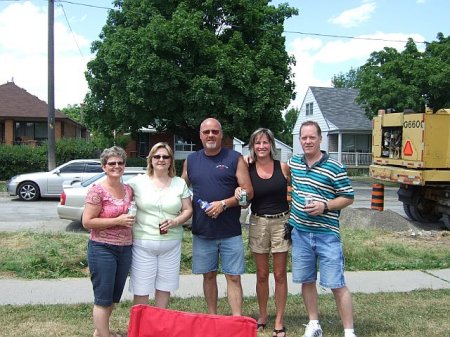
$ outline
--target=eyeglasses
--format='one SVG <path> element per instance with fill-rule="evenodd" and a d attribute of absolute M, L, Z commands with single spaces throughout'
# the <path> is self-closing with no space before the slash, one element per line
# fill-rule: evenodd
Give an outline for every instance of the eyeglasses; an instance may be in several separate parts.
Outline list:
<path fill-rule="evenodd" d="M 204 130 L 200 131 L 205 135 L 208 135 L 212 133 L 214 135 L 218 135 L 220 132 L 220 130 L 216 129 L 211 129 L 209 130 Z"/>
<path fill-rule="evenodd" d="M 161 160 L 162 159 L 166 160 L 171 158 L 171 156 L 167 155 L 153 155 L 152 158 L 157 160 Z"/>
<path fill-rule="evenodd" d="M 115 161 L 111 162 L 108 162 L 105 164 L 111 167 L 118 165 L 118 166 L 122 166 L 124 165 L 124 161 Z"/>

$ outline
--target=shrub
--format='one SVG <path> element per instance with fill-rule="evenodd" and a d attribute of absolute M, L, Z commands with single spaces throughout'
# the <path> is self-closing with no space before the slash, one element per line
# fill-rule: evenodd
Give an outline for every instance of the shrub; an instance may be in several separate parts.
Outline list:
<path fill-rule="evenodd" d="M 48 170 L 48 147 L 46 142 L 41 146 L 34 147 L 23 145 L 14 145 L 16 146 L 0 144 L 0 158 L 2 158 L 2 164 L 0 167 L 0 180 L 6 180 L 18 174 Z M 99 158 L 101 152 L 106 146 L 111 146 L 103 141 L 99 142 L 92 141 L 88 141 L 81 139 L 66 138 L 57 140 L 55 144 L 55 155 L 56 167 L 70 160 L 77 159 L 82 159 Z"/>

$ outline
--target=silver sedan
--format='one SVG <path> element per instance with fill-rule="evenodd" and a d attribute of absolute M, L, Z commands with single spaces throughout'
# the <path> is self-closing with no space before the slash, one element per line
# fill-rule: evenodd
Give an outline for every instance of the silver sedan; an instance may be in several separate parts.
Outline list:
<path fill-rule="evenodd" d="M 95 183 L 97 184 L 106 179 L 106 174 L 103 172 L 82 183 L 78 181 L 66 181 L 63 186 L 64 190 L 61 195 L 57 210 L 58 218 L 65 219 L 76 221 L 81 221 L 82 215 L 84 211 L 85 200 L 89 187 Z M 122 178 L 124 182 L 137 175 L 146 173 L 146 168 L 136 167 L 126 167 Z"/>
<path fill-rule="evenodd" d="M 19 196 L 20 199 L 26 201 L 33 201 L 43 197 L 59 197 L 63 190 L 63 182 L 67 180 L 72 180 L 76 179 L 80 181 L 84 181 L 103 171 L 100 161 L 96 159 L 80 159 L 73 160 L 63 164 L 48 172 L 41 172 L 21 174 L 13 177 L 7 182 L 7 190 L 10 196 Z"/>

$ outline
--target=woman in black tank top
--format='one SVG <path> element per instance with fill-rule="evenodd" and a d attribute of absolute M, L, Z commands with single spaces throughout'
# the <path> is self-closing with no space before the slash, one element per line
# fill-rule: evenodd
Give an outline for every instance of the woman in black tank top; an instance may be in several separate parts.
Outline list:
<path fill-rule="evenodd" d="M 251 202 L 251 213 L 249 231 L 249 245 L 255 261 L 257 272 L 257 279 L 256 290 L 259 307 L 258 330 L 266 328 L 268 316 L 267 307 L 269 295 L 269 265 L 270 253 L 272 253 L 273 265 L 273 272 L 275 280 L 275 295 L 276 313 L 272 337 L 285 337 L 286 333 L 283 320 L 287 298 L 287 274 L 286 269 L 288 252 L 291 241 L 284 239 L 284 224 L 289 218 L 289 205 L 287 199 L 287 187 L 290 182 L 290 170 L 286 163 L 275 160 L 276 153 L 275 140 L 273 133 L 269 129 L 260 128 L 251 135 L 249 143 L 250 157 L 251 163 L 249 169 L 254 192 L 254 196 Z"/>

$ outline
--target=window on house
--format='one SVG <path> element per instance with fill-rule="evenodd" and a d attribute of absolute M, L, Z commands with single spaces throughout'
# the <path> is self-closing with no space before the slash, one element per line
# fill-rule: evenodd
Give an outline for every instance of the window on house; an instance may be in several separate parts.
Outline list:
<path fill-rule="evenodd" d="M 190 152 L 195 151 L 195 148 L 196 144 L 191 141 L 184 140 L 182 137 L 176 136 L 175 137 L 175 151 L 185 151 Z"/>
<path fill-rule="evenodd" d="M 313 102 L 309 102 L 311 103 L 307 103 L 306 106 L 306 116 L 313 115 Z"/>
<path fill-rule="evenodd" d="M 15 139 L 21 139 L 21 141 L 35 140 L 39 141 L 48 140 L 48 130 L 46 122 L 15 122 Z"/>
<path fill-rule="evenodd" d="M 342 151 L 345 152 L 351 152 L 370 153 L 371 151 L 371 135 L 360 135 L 344 134 L 342 140 Z"/>

